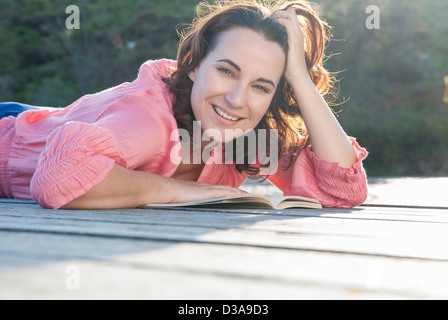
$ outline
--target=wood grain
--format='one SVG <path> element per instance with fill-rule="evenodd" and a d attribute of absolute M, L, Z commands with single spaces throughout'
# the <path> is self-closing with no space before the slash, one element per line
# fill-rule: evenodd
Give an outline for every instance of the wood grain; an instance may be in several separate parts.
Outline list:
<path fill-rule="evenodd" d="M 240 210 L 174 209 L 167 210 L 149 209 L 70 211 L 44 210 L 31 201 L 0 199 L 0 298 L 5 299 L 225 299 L 362 299 L 366 298 L 395 299 L 446 299 L 448 295 L 448 248 L 448 209 L 370 206 L 348 209 Z M 70 266 L 75 266 L 79 272 L 79 289 L 69 289 L 66 283 L 70 276 Z"/>

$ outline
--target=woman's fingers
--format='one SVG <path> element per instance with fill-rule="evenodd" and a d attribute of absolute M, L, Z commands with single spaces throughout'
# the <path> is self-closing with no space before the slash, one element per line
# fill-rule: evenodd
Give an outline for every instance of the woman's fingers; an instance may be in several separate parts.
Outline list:
<path fill-rule="evenodd" d="M 199 183 L 191 181 L 178 181 L 177 189 L 178 195 L 176 202 L 184 202 L 197 201 L 212 198 L 225 196 L 239 194 L 243 194 L 248 192 L 240 189 L 225 185 L 218 185 L 203 183 Z"/>
<path fill-rule="evenodd" d="M 292 38 L 298 37 L 303 38 L 303 35 L 297 15 L 294 9 L 292 8 L 287 9 L 289 10 L 283 10 L 277 11 L 272 15 L 273 19 L 274 19 L 286 29 L 289 38 L 290 37 L 294 37 Z"/>
<path fill-rule="evenodd" d="M 239 194 L 248 193 L 245 191 L 240 189 L 225 185 L 209 185 L 204 187 L 209 190 L 210 190 L 211 193 L 216 193 L 214 192 L 225 194 L 225 195 L 232 194 Z"/>
<path fill-rule="evenodd" d="M 297 21 L 298 24 L 298 21 L 297 16 L 294 10 L 295 9 L 290 8 L 287 10 L 280 10 L 275 12 L 272 16 L 275 19 L 281 19 L 293 22 Z"/>
<path fill-rule="evenodd" d="M 295 11 L 292 7 L 287 10 L 283 10 L 275 12 L 272 17 L 282 26 L 284 27 L 287 34 L 289 47 L 287 63 L 285 75 L 287 81 L 291 81 L 294 79 L 296 74 L 307 74 L 307 69 L 305 59 L 305 50 L 304 35 L 300 25 L 299 20 Z"/>

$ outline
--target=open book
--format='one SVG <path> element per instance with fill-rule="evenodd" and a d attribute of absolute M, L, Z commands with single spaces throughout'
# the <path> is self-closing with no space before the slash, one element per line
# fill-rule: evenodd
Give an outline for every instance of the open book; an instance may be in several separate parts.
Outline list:
<path fill-rule="evenodd" d="M 213 208 L 244 209 L 276 209 L 301 208 L 323 208 L 317 200 L 310 198 L 298 196 L 286 196 L 284 197 L 280 196 L 270 197 L 258 194 L 247 193 L 245 194 L 234 195 L 208 199 L 197 201 L 180 203 L 164 204 L 149 204 L 143 207 L 167 208 L 172 207 L 190 207 Z"/>

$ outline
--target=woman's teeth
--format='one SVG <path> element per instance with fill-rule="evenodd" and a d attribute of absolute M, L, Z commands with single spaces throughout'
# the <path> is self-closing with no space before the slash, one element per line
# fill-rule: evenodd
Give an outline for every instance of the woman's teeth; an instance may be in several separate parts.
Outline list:
<path fill-rule="evenodd" d="M 222 110 L 217 107 L 218 106 L 213 106 L 214 110 L 222 117 L 229 120 L 233 121 L 237 121 L 241 118 L 233 117 L 231 116 L 226 113 Z"/>

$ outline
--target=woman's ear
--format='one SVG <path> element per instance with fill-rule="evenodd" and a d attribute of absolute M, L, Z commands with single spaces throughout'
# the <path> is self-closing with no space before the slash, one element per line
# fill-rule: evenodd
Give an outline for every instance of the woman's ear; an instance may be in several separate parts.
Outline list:
<path fill-rule="evenodd" d="M 189 79 L 194 82 L 195 81 L 196 71 L 197 73 L 197 68 L 195 68 L 195 69 L 189 72 L 188 75 Z"/>

